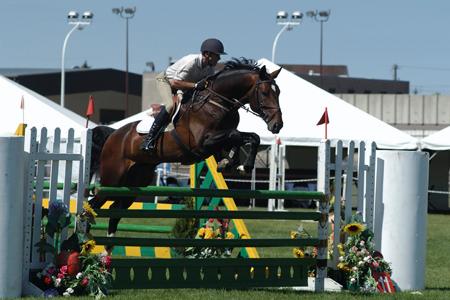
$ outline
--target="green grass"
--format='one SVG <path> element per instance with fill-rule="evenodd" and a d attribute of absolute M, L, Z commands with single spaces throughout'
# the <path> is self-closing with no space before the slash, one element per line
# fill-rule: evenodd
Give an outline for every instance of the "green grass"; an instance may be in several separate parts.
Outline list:
<path fill-rule="evenodd" d="M 199 299 L 203 300 L 210 299 L 259 299 L 315 299 L 319 300 L 338 299 L 435 299 L 450 299 L 450 215 L 428 215 L 427 259 L 426 270 L 426 289 L 418 294 L 413 294 L 409 292 L 399 293 L 392 295 L 359 295 L 351 294 L 345 291 L 340 293 L 322 293 L 300 292 L 287 289 L 273 289 L 227 290 L 183 289 L 177 290 L 172 289 L 156 290 L 130 290 L 112 291 L 108 298 L 115 299 L 153 299 Z M 274 237 L 285 238 L 289 236 L 290 231 L 296 229 L 300 222 L 295 221 L 267 221 L 245 220 L 246 224 L 252 237 Z M 258 249 L 262 257 L 291 257 L 291 249 L 266 248 L 268 249 Z M 303 223 L 305 228 L 315 235 L 315 223 Z M 174 220 L 158 220 L 158 225 L 167 225 L 172 224 Z M 135 219 L 122 221 L 127 221 L 150 224 L 150 222 L 144 222 Z M 151 224 L 156 225 L 154 219 Z"/>

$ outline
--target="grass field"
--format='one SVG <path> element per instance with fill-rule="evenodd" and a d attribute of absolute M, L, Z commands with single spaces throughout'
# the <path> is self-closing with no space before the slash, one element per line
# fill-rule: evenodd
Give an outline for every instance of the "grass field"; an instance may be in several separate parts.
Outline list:
<path fill-rule="evenodd" d="M 285 289 L 218 290 L 187 289 L 183 290 L 132 290 L 112 291 L 108 298 L 115 299 L 197 299 L 205 300 L 210 299 L 280 299 L 318 299 L 322 300 L 333 299 L 444 299 L 450 299 L 450 215 L 428 215 L 427 259 L 426 270 L 426 290 L 416 293 L 406 292 L 393 295 L 357 295 L 346 292 L 338 293 L 321 293 L 301 292 Z M 289 236 L 290 231 L 295 229 L 300 223 L 295 221 L 265 221 L 245 220 L 250 233 L 254 237 L 274 237 L 285 238 Z M 292 249 L 278 249 L 271 248 L 260 250 L 260 255 L 266 257 L 290 257 Z M 306 227 L 314 231 L 307 223 Z M 407 251 L 407 249 L 399 249 L 399 251 Z"/>

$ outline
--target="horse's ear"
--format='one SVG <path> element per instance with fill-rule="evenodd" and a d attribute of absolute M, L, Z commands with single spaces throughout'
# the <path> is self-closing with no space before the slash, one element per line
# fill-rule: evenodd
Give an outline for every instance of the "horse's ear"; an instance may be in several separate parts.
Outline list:
<path fill-rule="evenodd" d="M 279 70 L 278 68 L 278 70 L 271 73 L 270 75 L 272 79 L 274 79 L 278 76 L 282 69 L 281 67 Z"/>
<path fill-rule="evenodd" d="M 265 78 L 267 75 L 266 66 L 262 66 L 259 73 L 261 78 Z"/>

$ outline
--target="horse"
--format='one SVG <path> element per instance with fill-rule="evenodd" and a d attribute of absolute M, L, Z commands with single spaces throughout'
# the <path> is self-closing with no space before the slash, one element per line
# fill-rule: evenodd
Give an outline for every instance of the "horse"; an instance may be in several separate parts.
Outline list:
<path fill-rule="evenodd" d="M 236 129 L 239 122 L 239 115 L 238 110 L 248 104 L 251 112 L 258 116 L 266 122 L 268 130 L 275 134 L 279 132 L 283 126 L 282 114 L 279 104 L 279 98 L 280 90 L 275 81 L 282 68 L 268 74 L 265 66 L 260 67 L 252 60 L 241 58 L 226 62 L 224 68 L 208 79 L 208 86 L 204 91 L 194 92 L 193 96 L 182 104 L 173 129 L 162 134 L 157 140 L 155 151 L 151 154 L 146 153 L 139 149 L 144 136 L 136 131 L 137 122 L 130 123 L 116 130 L 103 126 L 93 128 L 93 143 L 91 159 L 91 175 L 98 171 L 101 186 L 125 186 L 130 187 L 147 186 L 152 183 L 155 167 L 162 162 L 178 162 L 184 164 L 190 164 L 198 162 L 224 149 L 236 149 L 241 146 L 249 144 L 250 150 L 244 164 L 246 171 L 253 169 L 260 140 L 257 134 L 250 132 L 241 132 Z M 135 199 L 131 197 L 112 198 L 113 204 L 109 207 L 126 209 L 130 207 Z M 89 202 L 92 208 L 98 209 L 108 200 L 96 194 Z M 107 235 L 112 236 L 116 231 L 120 219 L 110 218 Z"/>

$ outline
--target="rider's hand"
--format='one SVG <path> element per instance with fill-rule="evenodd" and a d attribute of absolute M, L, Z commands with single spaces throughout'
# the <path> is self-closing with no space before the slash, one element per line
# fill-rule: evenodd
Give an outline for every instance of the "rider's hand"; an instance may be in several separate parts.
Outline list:
<path fill-rule="evenodd" d="M 206 89 L 207 85 L 208 85 L 208 81 L 205 79 L 203 79 L 201 80 L 194 85 L 194 89 L 200 91 Z"/>

